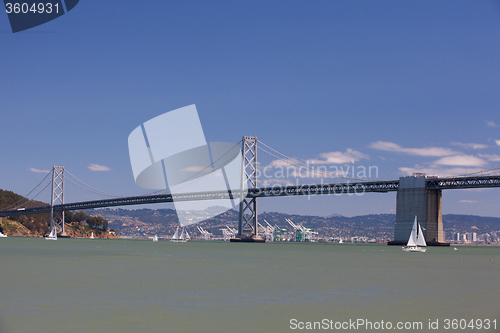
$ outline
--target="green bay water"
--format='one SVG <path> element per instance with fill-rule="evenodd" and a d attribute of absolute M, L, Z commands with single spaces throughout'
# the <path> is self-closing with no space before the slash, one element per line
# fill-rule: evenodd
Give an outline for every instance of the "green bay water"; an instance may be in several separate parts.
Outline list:
<path fill-rule="evenodd" d="M 422 322 L 422 329 L 396 330 L 390 331 L 437 332 L 428 328 L 428 322 L 438 320 L 439 332 L 487 332 L 483 329 L 444 329 L 444 319 L 496 319 L 498 328 L 500 321 L 500 248 L 492 246 L 459 246 L 455 252 L 452 247 L 430 247 L 426 253 L 405 253 L 399 247 L 379 244 L 266 243 L 262 244 L 217 242 L 172 243 L 168 241 L 77 239 L 60 239 L 51 242 L 38 238 L 9 238 L 0 239 L 0 332 L 284 332 L 301 331 L 291 328 L 291 320 L 303 323 L 326 320 L 341 323 L 363 319 L 373 323 Z M 363 326 L 357 330 L 373 331 Z M 315 331 L 337 331 L 322 328 Z"/>

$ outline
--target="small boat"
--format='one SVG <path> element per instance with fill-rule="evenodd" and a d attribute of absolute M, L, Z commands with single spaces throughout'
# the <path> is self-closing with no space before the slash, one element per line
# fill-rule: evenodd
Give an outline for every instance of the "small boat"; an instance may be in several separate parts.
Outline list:
<path fill-rule="evenodd" d="M 154 241 L 158 241 L 158 237 L 157 234 L 155 234 L 152 240 Z"/>
<path fill-rule="evenodd" d="M 427 246 L 422 230 L 419 223 L 417 221 L 417 216 L 415 216 L 415 218 L 411 233 L 408 241 L 407 245 L 402 248 L 403 251 L 410 252 L 426 252 L 427 248 L 419 247 L 420 246 Z"/>
<path fill-rule="evenodd" d="M 94 234 L 92 231 L 91 234 L 90 239 L 94 239 Z"/>
<path fill-rule="evenodd" d="M 340 237 L 339 244 L 342 244 L 343 242 L 343 241 Z"/>
<path fill-rule="evenodd" d="M 0 233 L 0 238 L 2 238 L 9 237 L 1 232 Z"/>
<path fill-rule="evenodd" d="M 186 232 L 183 226 L 182 231 L 180 235 L 179 234 L 179 227 L 177 227 L 175 232 L 170 241 L 175 242 L 186 242 L 191 240 L 189 235 L 187 231 Z"/>
<path fill-rule="evenodd" d="M 457 251 L 457 248 L 455 246 L 454 251 Z"/>
<path fill-rule="evenodd" d="M 45 237 L 45 240 L 57 240 L 57 234 L 55 228 L 53 228 L 48 236 Z"/>

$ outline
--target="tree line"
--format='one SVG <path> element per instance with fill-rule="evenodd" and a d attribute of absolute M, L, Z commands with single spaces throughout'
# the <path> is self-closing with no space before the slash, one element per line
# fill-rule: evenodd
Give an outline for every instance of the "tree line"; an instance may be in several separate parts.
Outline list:
<path fill-rule="evenodd" d="M 96 217 L 90 216 L 80 211 L 73 213 L 70 211 L 65 211 L 65 222 L 69 223 L 74 222 L 81 222 L 85 223 L 91 227 L 100 229 L 106 231 L 108 227 L 108 221 L 105 219 L 101 217 L 97 216 Z"/>

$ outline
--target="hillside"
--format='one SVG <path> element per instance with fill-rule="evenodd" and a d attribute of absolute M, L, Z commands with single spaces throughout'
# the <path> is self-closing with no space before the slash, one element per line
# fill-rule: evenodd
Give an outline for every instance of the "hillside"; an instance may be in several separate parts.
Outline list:
<path fill-rule="evenodd" d="M 45 213 L 43 214 L 22 215 L 18 216 L 10 217 L 10 220 L 18 222 L 28 230 L 30 235 L 35 236 L 41 236 L 49 232 L 50 213 Z M 19 207 L 28 208 L 44 206 L 48 206 L 49 204 L 38 201 L 30 201 L 22 196 L 10 191 L 0 190 L 0 209 L 5 210 L 14 209 Z"/>
<path fill-rule="evenodd" d="M 157 233 L 160 237 L 168 237 L 172 235 L 179 223 L 175 210 L 169 209 L 106 209 L 88 210 L 84 212 L 66 212 L 65 218 L 67 231 L 71 237 L 88 237 L 93 230 L 96 238 L 109 228 L 116 230 L 119 235 L 127 237 L 136 237 L 141 236 L 138 227 L 145 235 L 152 236 Z M 395 220 L 395 214 L 384 214 L 349 217 L 334 214 L 327 217 L 298 215 L 270 212 L 264 212 L 257 217 L 261 225 L 267 226 L 266 221 L 273 226 L 277 226 L 290 230 L 292 229 L 285 219 L 290 219 L 296 224 L 301 224 L 316 231 L 322 238 L 339 237 L 347 238 L 357 236 L 367 237 L 382 240 L 392 240 Z M 462 233 L 475 232 L 481 234 L 500 231 L 500 218 L 465 215 L 448 214 L 443 216 L 443 223 L 446 237 L 450 238 L 452 234 L 457 232 Z M 34 214 L 33 215 L 17 216 L 7 219 L 3 219 L 2 227 L 7 235 L 41 237 L 49 232 L 50 214 Z M 199 235 L 197 225 L 212 233 L 217 237 L 222 235 L 222 229 L 227 227 L 237 228 L 238 218 L 238 211 L 230 210 L 198 224 L 187 227 L 188 232 L 194 236 Z M 0 209 L 6 209 L 14 206 L 29 207 L 49 205 L 41 202 L 29 202 L 21 196 L 10 191 L 0 190 Z M 192 216 L 206 216 L 207 212 L 203 211 L 191 211 Z"/>
<path fill-rule="evenodd" d="M 0 221 L 0 232 L 8 236 L 30 237 L 34 237 L 38 236 L 38 234 L 34 234 L 27 228 L 19 222 L 7 219 L 8 218 L 2 218 Z"/>
<path fill-rule="evenodd" d="M 35 214 L 14 216 L 2 219 L 0 227 L 0 231 L 9 236 L 37 237 L 41 237 L 49 233 L 50 217 L 48 212 L 43 214 Z M 65 229 L 69 237 L 89 237 L 91 232 L 94 232 L 94 237 L 107 238 L 115 238 L 107 232 L 108 226 L 108 221 L 100 217 L 93 217 L 81 212 L 71 212 L 65 212 Z M 30 201 L 22 196 L 10 191 L 0 190 L 0 210 L 6 210 L 13 209 L 22 207 L 27 208 L 45 206 L 49 204 L 38 201 Z"/>
<path fill-rule="evenodd" d="M 395 214 L 377 214 L 349 217 L 334 215 L 329 217 L 294 215 L 272 212 L 266 212 L 258 215 L 258 221 L 265 227 L 265 220 L 272 225 L 276 225 L 291 230 L 290 226 L 284 219 L 290 219 L 296 224 L 301 224 L 316 231 L 323 237 L 344 237 L 363 236 L 383 240 L 389 240 L 393 238 L 395 219 Z M 179 221 L 173 209 L 140 209 L 136 210 L 118 209 L 99 209 L 86 211 L 87 215 L 100 216 L 109 220 L 109 225 L 121 235 L 131 237 L 139 237 L 140 233 L 136 230 L 137 225 L 145 234 L 151 236 L 155 234 L 164 237 L 172 236 Z M 443 215 L 443 222 L 446 236 L 450 237 L 453 232 L 465 233 L 472 231 L 478 233 L 489 233 L 500 230 L 500 218 L 465 215 L 450 215 Z M 201 227 L 217 236 L 223 235 L 220 229 L 227 227 L 237 228 L 238 218 L 238 211 L 231 210 L 196 225 L 188 226 L 187 230 L 193 235 L 200 235 L 197 226 Z"/>
<path fill-rule="evenodd" d="M 74 237 L 79 238 L 89 238 L 93 232 L 94 234 L 94 238 L 104 238 L 108 239 L 113 238 L 119 238 L 116 234 L 96 228 L 93 228 L 87 225 L 83 225 L 78 223 L 65 223 L 65 228 L 66 236 L 72 238 Z M 35 231 L 34 233 L 19 222 L 4 218 L 2 218 L 0 222 L 0 232 L 8 236 L 13 237 L 42 237 L 46 234 Z"/>

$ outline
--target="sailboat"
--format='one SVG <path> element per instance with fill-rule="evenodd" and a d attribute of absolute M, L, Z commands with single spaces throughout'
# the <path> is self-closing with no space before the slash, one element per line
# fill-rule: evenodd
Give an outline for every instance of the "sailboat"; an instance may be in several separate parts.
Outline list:
<path fill-rule="evenodd" d="M 57 240 L 57 234 L 55 228 L 53 228 L 48 236 L 45 237 L 45 240 Z"/>
<path fill-rule="evenodd" d="M 187 231 L 187 230 L 185 231 L 183 227 L 183 233 L 181 235 L 181 240 L 182 238 L 185 239 L 186 241 L 190 241 L 191 240 L 190 236 Z"/>
<path fill-rule="evenodd" d="M 190 241 L 190 237 L 187 231 L 186 232 L 183 226 L 182 231 L 180 235 L 179 234 L 179 227 L 177 227 L 175 232 L 170 241 L 175 242 L 185 242 Z"/>
<path fill-rule="evenodd" d="M 158 241 L 158 237 L 157 234 L 155 234 L 152 240 L 154 241 Z"/>
<path fill-rule="evenodd" d="M 410 252 L 426 252 L 427 248 L 422 248 L 426 246 L 427 246 L 420 224 L 417 221 L 417 216 L 415 216 L 415 218 L 411 233 L 408 241 L 407 245 L 402 248 L 403 251 Z M 424 246 L 422 247 L 418 247 L 420 246 Z"/>
<path fill-rule="evenodd" d="M 94 234 L 92 231 L 91 234 L 90 239 L 94 239 Z"/>

